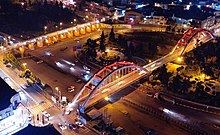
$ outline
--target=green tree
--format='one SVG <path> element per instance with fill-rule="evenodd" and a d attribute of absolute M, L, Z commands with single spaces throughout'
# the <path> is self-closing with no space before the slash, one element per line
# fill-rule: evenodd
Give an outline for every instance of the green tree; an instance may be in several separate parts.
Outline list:
<path fill-rule="evenodd" d="M 164 86 L 168 86 L 169 78 L 171 77 L 172 73 L 167 71 L 166 65 L 164 64 L 163 66 L 158 69 L 159 70 L 159 74 L 157 78 L 158 79 L 160 80 L 161 84 L 166 85 Z"/>
<path fill-rule="evenodd" d="M 100 49 L 103 53 L 104 52 L 106 47 L 105 46 L 105 37 L 104 32 L 103 30 L 100 38 L 100 42 L 99 51 Z"/>
<path fill-rule="evenodd" d="M 115 35 L 113 27 L 112 26 L 111 31 L 109 35 L 109 41 L 110 41 L 114 42 L 115 40 Z"/>

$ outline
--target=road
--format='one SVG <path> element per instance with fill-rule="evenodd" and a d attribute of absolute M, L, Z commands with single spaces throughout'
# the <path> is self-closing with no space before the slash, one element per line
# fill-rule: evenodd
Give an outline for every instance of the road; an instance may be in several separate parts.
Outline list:
<path fill-rule="evenodd" d="M 64 41 L 51 46 L 45 46 L 32 51 L 30 50 L 29 49 L 27 53 L 29 53 L 34 56 L 44 61 L 44 62 L 39 64 L 31 59 L 25 59 L 21 60 L 23 64 L 24 63 L 27 63 L 27 67 L 42 80 L 43 83 L 46 83 L 50 85 L 54 91 L 55 94 L 57 92 L 54 87 L 58 87 L 61 92 L 62 95 L 67 97 L 70 101 L 72 100 L 74 95 L 81 89 L 84 83 L 85 82 L 79 83 L 77 83 L 78 78 L 85 79 L 82 74 L 86 74 L 90 76 L 92 76 L 98 69 L 91 66 L 87 64 L 82 64 L 80 60 L 76 56 L 75 54 L 76 52 L 72 50 L 73 46 L 83 45 L 86 42 L 88 38 L 95 39 L 99 38 L 101 34 L 101 30 L 93 33 L 84 35 L 83 37 L 71 39 L 68 39 Z M 87 66 L 90 70 L 90 73 L 88 73 L 83 69 L 83 65 Z M 72 92 L 68 92 L 68 88 L 72 86 L 76 87 L 74 88 L 76 89 Z M 46 57 L 45 52 L 49 52 L 54 54 L 56 56 L 47 56 Z M 66 47 L 68 48 L 62 52 L 61 50 Z M 61 64 L 59 65 L 54 62 L 58 62 Z M 105 33 L 109 32 L 105 29 Z"/>
<path fill-rule="evenodd" d="M 188 52 L 195 48 L 196 40 L 193 39 L 188 45 L 187 47 L 183 46 L 177 47 L 170 53 L 165 56 L 154 61 L 142 67 L 144 68 L 148 71 L 147 72 L 145 71 L 140 74 L 137 70 L 133 71 L 126 75 L 121 77 L 122 78 L 117 79 L 110 83 L 106 84 L 106 85 L 99 88 L 98 89 L 94 95 L 92 96 L 88 105 L 88 106 L 100 100 L 105 98 L 105 97 L 110 95 L 115 92 L 128 86 L 138 80 L 148 75 L 154 70 L 160 67 L 164 64 L 165 64 L 174 60 L 181 55 L 185 47 L 185 51 L 186 52 Z M 199 40 L 204 43 L 210 40 L 211 39 L 205 36 L 206 37 L 199 37 Z M 88 95 L 88 94 L 86 95 L 82 95 L 84 96 L 77 100 L 81 102 L 82 102 L 83 100 L 84 102 Z M 74 106 L 76 100 L 75 99 L 71 105 L 70 105 L 71 107 Z M 120 85 L 117 84 L 120 82 Z M 107 91 L 105 90 L 108 89 Z M 89 85 L 88 83 L 87 85 Z M 106 92 L 103 92 L 104 91 Z"/>
<path fill-rule="evenodd" d="M 0 68 L 1 66 L 0 74 L 3 79 L 6 77 L 8 81 L 6 81 L 10 86 L 16 90 L 22 90 L 27 97 L 28 102 L 27 102 L 26 106 L 31 113 L 32 115 L 33 121 L 32 119 L 32 124 L 36 126 L 43 126 L 42 123 L 37 120 L 37 115 L 41 116 L 41 112 L 43 111 L 47 111 L 51 114 L 51 118 L 48 123 L 45 119 L 45 123 L 48 124 L 49 122 L 53 124 L 58 131 L 61 132 L 57 125 L 58 122 L 64 123 L 65 121 L 69 121 L 70 123 L 74 123 L 74 114 L 70 115 L 68 116 L 70 117 L 66 117 L 62 115 L 64 111 L 63 109 L 60 109 L 55 106 L 54 105 L 51 101 L 46 98 L 41 94 L 34 89 L 33 87 L 29 87 L 25 89 L 23 89 L 26 85 L 26 81 L 18 76 L 19 72 L 15 69 L 7 68 L 1 61 L 0 63 Z M 80 129 L 76 132 L 72 132 L 68 129 L 64 131 L 63 132 L 68 135 L 73 134 L 89 134 L 93 135 L 94 134 L 98 134 L 91 130 L 85 127 L 85 128 Z"/>
<path fill-rule="evenodd" d="M 136 90 L 127 96 L 125 97 L 128 98 L 130 100 L 134 101 L 144 106 L 150 106 L 159 110 L 161 110 L 161 108 L 165 108 L 174 113 L 171 113 L 161 112 L 174 119 L 182 122 L 186 122 L 192 126 L 193 127 L 197 127 L 207 131 L 208 133 L 213 134 L 217 133 L 218 135 L 220 132 L 220 130 L 216 127 L 213 125 L 219 125 L 220 123 L 217 119 L 219 119 L 220 116 L 208 113 L 195 110 L 194 110 L 190 108 L 181 107 L 173 104 L 161 101 L 157 99 L 155 99 L 146 95 L 146 91 L 144 92 L 139 89 L 140 90 Z"/>

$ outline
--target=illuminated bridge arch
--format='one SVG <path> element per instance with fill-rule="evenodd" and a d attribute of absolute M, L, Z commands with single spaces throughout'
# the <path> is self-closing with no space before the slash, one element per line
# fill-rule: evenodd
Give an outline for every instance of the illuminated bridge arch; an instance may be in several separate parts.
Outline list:
<path fill-rule="evenodd" d="M 147 70 L 142 67 L 138 66 L 131 62 L 128 62 L 124 61 L 122 62 L 116 62 L 110 65 L 105 67 L 92 76 L 89 81 L 85 84 L 78 94 L 73 98 L 72 102 L 69 107 L 76 105 L 77 102 L 83 101 L 85 102 L 81 105 L 84 107 L 86 107 L 90 99 L 94 96 L 100 93 L 105 93 L 109 91 L 107 90 L 109 87 L 114 85 L 116 81 L 118 82 L 122 81 L 123 78 L 121 77 L 127 78 L 125 77 L 131 76 L 131 73 L 137 73 L 142 71 L 143 72 L 147 72 Z"/>
<path fill-rule="evenodd" d="M 181 38 L 177 43 L 172 52 L 170 53 L 172 53 L 177 49 L 181 47 L 184 47 L 183 52 L 182 50 L 181 55 L 183 54 L 186 48 L 190 42 L 194 39 L 194 47 L 198 47 L 195 45 L 199 44 L 197 43 L 200 38 L 204 38 L 205 36 L 206 41 L 207 41 L 214 38 L 214 37 L 210 31 L 200 28 L 192 28 L 188 30 Z"/>

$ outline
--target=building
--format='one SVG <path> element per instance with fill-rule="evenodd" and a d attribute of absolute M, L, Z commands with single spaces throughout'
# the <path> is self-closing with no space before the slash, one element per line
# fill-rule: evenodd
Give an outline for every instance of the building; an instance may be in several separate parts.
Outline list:
<path fill-rule="evenodd" d="M 0 80 L 1 89 L 0 92 L 0 134 L 13 134 L 14 132 L 15 131 L 20 129 L 25 126 L 29 115 L 29 111 L 25 108 L 21 102 L 22 98 L 22 93 L 18 93 L 7 85 L 5 81 L 9 81 L 5 79 L 9 79 L 6 77 L 5 76 L 4 81 L 1 77 Z"/>
<path fill-rule="evenodd" d="M 141 23 L 142 17 L 143 14 L 139 11 L 134 9 L 135 10 L 128 9 L 130 10 L 126 10 L 124 18 L 124 21 L 125 23 L 138 24 L 140 21 Z"/>

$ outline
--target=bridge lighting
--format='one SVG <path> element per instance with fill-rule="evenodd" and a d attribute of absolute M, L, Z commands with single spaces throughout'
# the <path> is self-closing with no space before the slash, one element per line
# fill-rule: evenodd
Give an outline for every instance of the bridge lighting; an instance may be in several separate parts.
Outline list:
<path fill-rule="evenodd" d="M 177 60 L 178 62 L 182 62 L 183 58 L 184 57 L 178 57 Z"/>
<path fill-rule="evenodd" d="M 106 101 L 109 101 L 110 99 L 108 96 L 104 98 Z"/>

